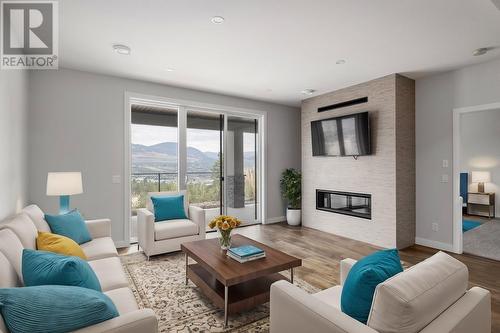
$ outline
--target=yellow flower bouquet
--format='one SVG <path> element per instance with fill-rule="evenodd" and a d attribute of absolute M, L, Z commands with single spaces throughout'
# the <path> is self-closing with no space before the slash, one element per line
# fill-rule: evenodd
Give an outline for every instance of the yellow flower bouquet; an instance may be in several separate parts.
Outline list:
<path fill-rule="evenodd" d="M 229 249 L 231 245 L 231 231 L 242 223 L 240 220 L 232 216 L 220 215 L 211 220 L 208 225 L 212 229 L 217 229 L 219 233 L 219 241 L 222 249 L 225 250 Z"/>

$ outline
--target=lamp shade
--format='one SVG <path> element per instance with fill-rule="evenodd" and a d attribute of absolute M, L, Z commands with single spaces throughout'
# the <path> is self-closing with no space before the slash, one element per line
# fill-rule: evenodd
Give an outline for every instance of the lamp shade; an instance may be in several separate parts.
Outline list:
<path fill-rule="evenodd" d="M 47 195 L 50 196 L 71 195 L 83 193 L 82 179 L 81 172 L 49 172 L 47 179 Z"/>
<path fill-rule="evenodd" d="M 489 171 L 472 171 L 471 180 L 472 183 L 481 183 L 490 182 L 491 180 L 491 175 Z"/>

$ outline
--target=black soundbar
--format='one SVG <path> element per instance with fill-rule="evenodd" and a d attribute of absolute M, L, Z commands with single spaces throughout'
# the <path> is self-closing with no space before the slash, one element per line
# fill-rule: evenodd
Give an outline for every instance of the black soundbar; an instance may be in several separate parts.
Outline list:
<path fill-rule="evenodd" d="M 364 103 L 368 102 L 368 97 L 362 97 L 360 98 L 359 98 L 334 104 L 318 108 L 318 112 L 322 112 L 331 110 L 350 106 Z"/>

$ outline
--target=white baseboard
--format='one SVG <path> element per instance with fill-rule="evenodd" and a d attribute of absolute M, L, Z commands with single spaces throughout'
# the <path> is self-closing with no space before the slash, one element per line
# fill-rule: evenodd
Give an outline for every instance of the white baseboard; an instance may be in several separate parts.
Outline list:
<path fill-rule="evenodd" d="M 129 247 L 130 246 L 130 242 L 129 242 L 122 240 L 120 241 L 114 241 L 115 246 L 116 248 L 120 248 Z"/>
<path fill-rule="evenodd" d="M 286 221 L 286 216 L 277 216 L 279 217 L 274 217 L 268 218 L 266 219 L 264 224 L 269 224 L 282 222 Z"/>
<path fill-rule="evenodd" d="M 418 237 L 415 238 L 415 243 L 419 245 L 425 246 L 437 249 L 446 251 L 453 252 L 453 245 L 451 244 L 441 242 L 427 239 Z"/>

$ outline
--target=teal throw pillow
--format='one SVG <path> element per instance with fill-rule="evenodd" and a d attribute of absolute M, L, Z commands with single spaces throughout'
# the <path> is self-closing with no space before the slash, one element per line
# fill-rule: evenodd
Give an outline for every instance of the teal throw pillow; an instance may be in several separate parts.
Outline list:
<path fill-rule="evenodd" d="M 367 323 L 368 318 L 376 286 L 391 277 L 403 271 L 397 249 L 390 249 L 376 252 L 365 257 L 358 261 L 350 270 L 342 289 L 341 300 L 341 310 L 351 317 L 365 324 Z"/>
<path fill-rule="evenodd" d="M 45 219 L 49 225 L 52 232 L 53 233 L 65 236 L 72 239 L 77 243 L 80 244 L 88 242 L 92 240 L 89 232 L 85 222 L 79 211 L 75 209 L 65 214 L 59 215 L 45 215 Z"/>
<path fill-rule="evenodd" d="M 98 278 L 88 263 L 84 260 L 75 256 L 67 256 L 45 251 L 38 251 L 24 248 L 22 256 L 22 273 L 25 286 L 50 285 L 62 285 L 83 287 L 98 291 L 102 291 Z"/>
<path fill-rule="evenodd" d="M 62 286 L 46 285 L 40 286 L 13 288 L 0 288 L 0 311 L 9 331 L 19 333 L 60 333 L 73 331 L 111 319 L 120 315 L 109 297 L 102 293 L 91 289 L 72 286 Z"/>
<path fill-rule="evenodd" d="M 155 222 L 176 219 L 187 219 L 184 207 L 184 195 L 174 195 L 172 196 L 152 196 L 151 198 L 154 208 Z"/>

